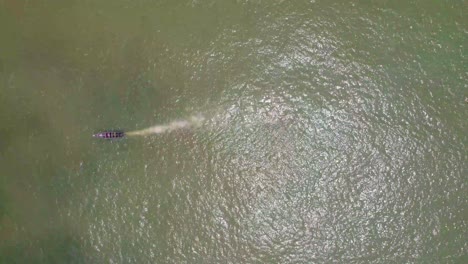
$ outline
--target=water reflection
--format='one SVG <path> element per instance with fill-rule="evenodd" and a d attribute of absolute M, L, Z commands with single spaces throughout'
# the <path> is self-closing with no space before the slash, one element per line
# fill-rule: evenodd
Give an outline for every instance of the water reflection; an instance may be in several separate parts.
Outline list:
<path fill-rule="evenodd" d="M 455 261 L 464 253 L 463 213 L 465 148 L 465 117 L 463 63 L 459 58 L 464 39 L 459 26 L 462 16 L 450 6 L 435 14 L 431 4 L 417 2 L 393 8 L 389 3 L 361 3 L 308 1 L 268 3 L 256 1 L 217 2 L 213 1 L 59 2 L 4 1 L 0 25 L 14 25 L 3 31 L 1 47 L 10 52 L 0 55 L 0 138 L 0 256 L 1 261 L 78 262 L 180 263 L 187 262 L 371 262 L 383 259 L 399 262 L 446 258 Z M 133 130 L 166 123 L 200 112 L 207 118 L 204 126 L 109 142 L 95 140 L 90 136 L 99 129 Z M 437 35 L 425 20 L 432 20 L 448 37 Z M 415 5 L 426 12 L 411 13 Z"/>

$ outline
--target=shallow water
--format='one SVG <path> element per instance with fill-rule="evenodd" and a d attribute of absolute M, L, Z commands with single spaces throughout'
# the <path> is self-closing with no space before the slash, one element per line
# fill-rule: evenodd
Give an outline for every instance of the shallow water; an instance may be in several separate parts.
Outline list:
<path fill-rule="evenodd" d="M 468 111 L 465 1 L 318 1 L 143 1 L 50 1 L 2 0 L 0 10 L 0 263 L 462 263 L 467 256 L 467 129 Z M 104 142 L 91 135 L 105 129 L 137 130 L 181 120 L 197 114 L 205 118 L 203 126 L 188 126 L 151 136 Z"/>

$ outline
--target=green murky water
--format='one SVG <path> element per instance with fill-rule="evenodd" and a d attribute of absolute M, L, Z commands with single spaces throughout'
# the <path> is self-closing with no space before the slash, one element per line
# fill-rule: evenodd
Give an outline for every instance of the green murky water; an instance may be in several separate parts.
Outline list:
<path fill-rule="evenodd" d="M 463 263 L 467 258 L 467 122 L 468 118 L 466 1 L 342 1 L 246 1 L 123 1 L 56 1 L 0 0 L 0 263 Z M 135 130 L 183 119 L 195 114 L 205 116 L 204 126 L 176 130 L 148 137 L 135 137 L 113 142 L 101 141 L 90 136 L 101 129 Z"/>

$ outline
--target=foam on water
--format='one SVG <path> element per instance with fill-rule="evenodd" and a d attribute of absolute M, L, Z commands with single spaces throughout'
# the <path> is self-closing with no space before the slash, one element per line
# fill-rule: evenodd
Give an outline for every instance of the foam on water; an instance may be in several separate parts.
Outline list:
<path fill-rule="evenodd" d="M 176 130 L 181 129 L 195 127 L 200 127 L 205 119 L 202 115 L 195 115 L 183 120 L 179 120 L 173 121 L 167 124 L 160 125 L 156 125 L 145 129 L 128 132 L 125 134 L 128 136 L 145 136 L 155 134 L 159 134 Z"/>

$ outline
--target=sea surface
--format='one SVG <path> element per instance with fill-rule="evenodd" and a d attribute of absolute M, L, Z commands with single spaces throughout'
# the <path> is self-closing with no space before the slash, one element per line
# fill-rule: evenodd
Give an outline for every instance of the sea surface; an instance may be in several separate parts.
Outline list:
<path fill-rule="evenodd" d="M 0 263 L 468 263 L 468 3 L 463 0 L 307 0 L 288 1 L 280 0 L 79 0 L 0 0 Z M 153 126 L 169 128 L 155 134 L 138 134 L 119 140 L 93 139 L 92 134 L 110 129 L 156 131 Z M 195 116 L 203 121 L 195 125 L 171 127 L 191 120 Z"/>

